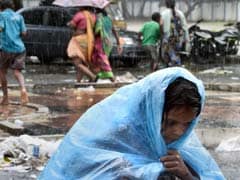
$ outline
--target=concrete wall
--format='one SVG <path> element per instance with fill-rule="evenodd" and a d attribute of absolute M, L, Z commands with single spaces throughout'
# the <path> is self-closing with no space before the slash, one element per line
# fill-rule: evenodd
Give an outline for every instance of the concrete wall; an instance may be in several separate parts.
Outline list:
<path fill-rule="evenodd" d="M 202 19 L 210 21 L 236 21 L 236 20 L 240 21 L 240 0 L 202 0 L 200 5 L 196 7 L 194 11 L 189 15 L 188 20 L 193 21 L 195 21 L 202 18 Z M 145 5 L 142 14 L 141 12 L 139 13 L 142 1 L 138 0 L 129 0 L 127 1 L 128 5 L 128 10 L 130 14 L 130 18 L 134 18 L 138 19 L 144 17 L 149 18 L 153 12 L 158 11 L 163 7 L 159 6 L 160 2 L 163 2 L 163 0 L 148 0 Z M 37 6 L 40 0 L 23 0 L 23 3 L 25 7 Z M 187 7 L 183 0 L 177 0 L 177 4 L 178 8 L 184 11 L 187 11 Z M 165 3 L 161 3 L 162 6 Z M 192 1 L 193 4 L 193 0 L 189 0 Z"/>
<path fill-rule="evenodd" d="M 23 6 L 25 7 L 29 7 L 38 6 L 38 5 L 40 1 L 41 0 L 23 0 Z"/>
<path fill-rule="evenodd" d="M 188 20 L 193 21 L 195 21 L 199 19 L 203 19 L 209 21 L 231 21 L 240 20 L 240 0 L 202 0 L 201 2 L 190 15 L 189 14 Z M 162 7 L 165 3 L 161 3 L 162 6 L 158 5 L 160 4 L 160 0 L 149 0 L 145 5 L 143 11 L 143 13 L 139 13 L 140 8 L 142 1 L 138 0 L 128 0 L 128 9 L 131 16 L 129 17 L 134 18 L 135 18 L 150 17 L 153 12 L 157 11 L 161 11 Z M 177 0 L 177 7 L 185 12 L 186 10 L 187 12 L 187 7 L 183 0 Z M 189 0 L 193 2 L 194 4 L 193 0 Z"/>

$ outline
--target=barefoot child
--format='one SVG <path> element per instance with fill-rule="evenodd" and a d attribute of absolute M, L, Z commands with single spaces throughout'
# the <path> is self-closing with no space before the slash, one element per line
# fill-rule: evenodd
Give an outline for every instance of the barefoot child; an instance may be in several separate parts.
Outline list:
<path fill-rule="evenodd" d="M 22 35 L 26 35 L 26 29 L 23 17 L 20 15 L 14 12 L 13 7 L 14 9 L 13 0 L 2 0 L 0 3 L 0 60 L 0 75 L 1 85 L 3 93 L 3 97 L 0 105 L 7 105 L 9 102 L 8 97 L 7 80 L 6 76 L 8 68 L 10 68 L 13 70 L 15 78 L 16 78 L 20 86 L 21 92 L 21 103 L 24 104 L 28 103 L 29 101 L 27 93 L 24 82 L 24 77 L 21 72 L 25 67 L 25 61 L 26 53 L 24 44 L 21 38 Z"/>

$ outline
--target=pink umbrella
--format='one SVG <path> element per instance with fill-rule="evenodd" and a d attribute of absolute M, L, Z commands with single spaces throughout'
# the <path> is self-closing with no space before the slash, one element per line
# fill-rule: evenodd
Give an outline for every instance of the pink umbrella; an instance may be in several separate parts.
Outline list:
<path fill-rule="evenodd" d="M 76 7 L 89 6 L 98 8 L 102 8 L 101 9 L 105 7 L 109 4 L 110 4 L 110 1 L 106 0 L 56 0 L 52 3 L 55 5 L 61 6 L 64 7 Z"/>

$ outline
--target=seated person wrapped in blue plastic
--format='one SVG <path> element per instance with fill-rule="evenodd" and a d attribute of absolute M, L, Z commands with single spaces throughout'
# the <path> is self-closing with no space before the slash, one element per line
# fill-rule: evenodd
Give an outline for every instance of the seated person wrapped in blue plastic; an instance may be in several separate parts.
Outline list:
<path fill-rule="evenodd" d="M 194 128 L 198 122 L 200 111 L 202 110 L 205 97 L 204 87 L 202 82 L 185 69 L 178 67 L 174 67 L 158 71 L 149 75 L 138 82 L 121 88 L 110 96 L 90 108 L 75 124 L 65 136 L 59 148 L 49 161 L 45 169 L 39 177 L 39 179 L 82 179 L 95 180 L 132 179 L 153 180 L 168 177 L 172 179 L 185 179 L 218 180 L 225 179 L 216 163 L 201 143 L 194 132 Z"/>

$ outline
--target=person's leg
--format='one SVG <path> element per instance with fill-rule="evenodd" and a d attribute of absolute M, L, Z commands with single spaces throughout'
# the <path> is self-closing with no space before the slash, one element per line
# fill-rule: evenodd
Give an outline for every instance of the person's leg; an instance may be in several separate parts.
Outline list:
<path fill-rule="evenodd" d="M 76 66 L 76 74 L 77 82 L 80 83 L 81 82 L 83 78 L 83 74 L 78 66 L 77 68 Z"/>
<path fill-rule="evenodd" d="M 14 75 L 16 79 L 17 80 L 20 87 L 21 97 L 21 104 L 26 104 L 30 101 L 29 100 L 27 93 L 27 90 L 26 90 L 24 77 L 21 71 L 22 70 L 25 68 L 25 64 L 26 52 L 22 52 L 22 53 L 11 54 L 13 55 L 11 66 L 10 66 L 14 73 Z"/>
<path fill-rule="evenodd" d="M 80 71 L 87 75 L 90 79 L 91 82 L 94 82 L 96 78 L 96 76 L 88 67 L 83 64 L 78 64 L 78 69 L 79 67 Z"/>
<path fill-rule="evenodd" d="M 7 73 L 7 69 L 5 68 L 1 68 L 0 71 L 0 77 L 1 85 L 3 93 L 3 95 L 2 100 L 0 104 L 3 105 L 8 105 L 9 102 L 8 97 L 7 81 L 6 75 Z"/>
<path fill-rule="evenodd" d="M 181 64 L 181 60 L 179 56 L 173 48 L 172 47 L 169 51 L 169 55 L 171 64 L 171 66 L 180 66 Z"/>
<path fill-rule="evenodd" d="M 21 103 L 24 104 L 28 103 L 29 101 L 29 99 L 27 94 L 27 90 L 26 90 L 24 77 L 20 70 L 16 69 L 12 70 L 14 71 L 14 75 L 18 82 L 20 87 L 21 95 Z"/>
<path fill-rule="evenodd" d="M 81 82 L 83 77 L 83 73 L 82 73 L 80 68 L 78 67 L 79 61 L 79 59 L 77 58 L 73 58 L 72 60 L 76 70 L 76 76 L 77 82 L 81 83 L 79 82 Z"/>
<path fill-rule="evenodd" d="M 169 48 L 168 42 L 165 40 L 163 40 L 161 47 L 161 53 L 162 63 L 163 63 L 165 67 L 169 67 L 170 59 L 168 54 Z"/>
<path fill-rule="evenodd" d="M 157 70 L 158 68 L 158 56 L 157 47 L 153 45 L 149 47 L 149 51 L 151 52 L 151 72 L 153 72 Z"/>
<path fill-rule="evenodd" d="M 96 76 L 82 61 L 78 58 L 73 58 L 73 62 L 76 68 L 77 74 L 77 80 L 79 83 L 82 79 L 83 75 L 84 74 L 90 78 L 90 81 L 95 81 L 96 77 Z"/>

